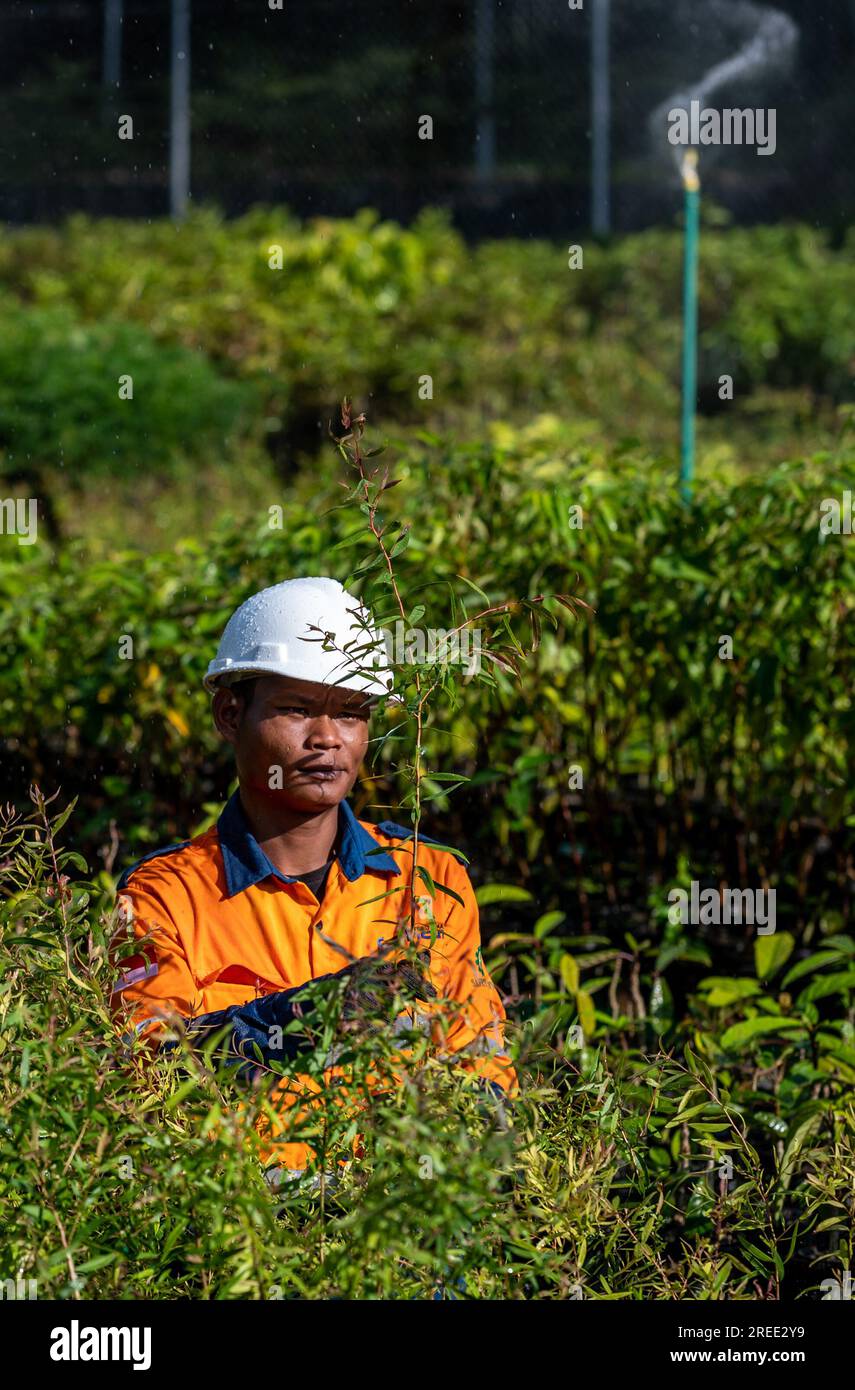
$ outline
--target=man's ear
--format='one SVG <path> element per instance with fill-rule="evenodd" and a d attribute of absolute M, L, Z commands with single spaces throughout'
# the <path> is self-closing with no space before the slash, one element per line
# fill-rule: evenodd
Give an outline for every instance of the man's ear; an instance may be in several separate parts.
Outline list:
<path fill-rule="evenodd" d="M 235 743 L 244 711 L 245 699 L 243 695 L 236 692 L 228 686 L 218 686 L 214 694 L 212 705 L 212 713 L 215 725 L 222 737 L 231 743 Z"/>

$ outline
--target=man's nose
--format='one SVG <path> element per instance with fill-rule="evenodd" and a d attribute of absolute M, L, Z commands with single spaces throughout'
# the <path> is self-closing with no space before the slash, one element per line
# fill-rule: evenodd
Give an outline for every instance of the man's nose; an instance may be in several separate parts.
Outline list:
<path fill-rule="evenodd" d="M 309 741 L 326 745 L 337 745 L 340 741 L 340 732 L 336 721 L 329 714 L 325 713 L 314 716 L 308 734 Z"/>

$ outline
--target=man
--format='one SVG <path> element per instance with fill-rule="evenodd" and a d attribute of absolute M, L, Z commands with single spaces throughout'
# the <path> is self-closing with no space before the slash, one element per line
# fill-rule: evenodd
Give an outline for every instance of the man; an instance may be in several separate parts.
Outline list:
<path fill-rule="evenodd" d="M 218 732 L 234 747 L 239 786 L 214 827 L 192 840 L 151 853 L 120 878 L 119 911 L 141 948 L 124 961 L 111 1001 L 124 1026 L 156 1042 L 168 1024 L 184 1019 L 190 1040 L 226 1028 L 226 1048 L 239 1073 L 252 1074 L 263 1060 L 297 1059 L 306 1044 L 293 1020 L 311 1019 L 313 1000 L 307 983 L 323 978 L 342 982 L 345 1018 L 353 1028 L 379 1002 L 406 999 L 410 1007 L 393 1018 L 411 1025 L 426 1002 L 430 1030 L 445 1009 L 438 1046 L 502 1095 L 517 1085 L 503 1039 L 504 1006 L 481 961 L 478 909 L 468 874 L 456 855 L 420 837 L 417 858 L 435 883 L 449 890 L 432 897 L 416 892 L 420 970 L 401 948 L 411 917 L 411 830 L 388 820 L 375 825 L 357 818 L 347 801 L 367 751 L 370 713 L 392 684 L 379 636 L 361 602 L 328 577 L 287 580 L 252 596 L 232 614 L 205 679 Z M 304 1144 L 285 1142 L 277 1150 L 277 1162 L 299 1173 L 312 1156 Z M 403 890 L 383 899 L 389 887 Z"/>

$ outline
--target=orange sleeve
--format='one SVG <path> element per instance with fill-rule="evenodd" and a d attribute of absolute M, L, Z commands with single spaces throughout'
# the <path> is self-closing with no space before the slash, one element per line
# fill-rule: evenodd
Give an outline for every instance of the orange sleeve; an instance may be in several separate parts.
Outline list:
<path fill-rule="evenodd" d="M 169 908 L 153 884 L 144 888 L 131 881 L 119 892 L 117 900 L 120 924 L 111 944 L 111 959 L 118 972 L 110 997 L 110 1011 L 127 1038 L 136 1032 L 154 1040 L 176 1013 L 187 1019 L 198 1011 L 201 995 L 183 949 L 177 927 Z M 139 944 L 139 949 L 118 959 L 131 942 Z"/>
<path fill-rule="evenodd" d="M 473 886 L 465 867 L 449 854 L 450 867 L 444 867 L 443 882 L 462 899 L 462 904 L 440 892 L 433 901 L 438 920 L 440 903 L 451 901 L 452 905 L 442 924 L 442 934 L 437 941 L 434 954 L 438 957 L 437 983 L 443 995 L 462 1007 L 449 1009 L 449 1022 L 444 1039 L 444 1049 L 460 1056 L 461 1065 L 489 1081 L 498 1083 L 508 1094 L 516 1094 L 518 1088 L 516 1075 L 504 1039 L 505 1010 L 499 993 L 484 965 L 482 956 L 479 911 Z"/>

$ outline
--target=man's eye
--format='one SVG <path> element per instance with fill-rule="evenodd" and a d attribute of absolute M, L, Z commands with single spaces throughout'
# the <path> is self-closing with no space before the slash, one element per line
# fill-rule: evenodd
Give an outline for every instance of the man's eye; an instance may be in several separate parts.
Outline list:
<path fill-rule="evenodd" d="M 306 707 L 290 705 L 291 706 L 276 706 L 277 712 L 305 716 L 309 716 L 311 712 Z M 363 717 L 359 711 L 349 711 L 345 710 L 333 716 L 335 719 L 357 720 Z"/>

